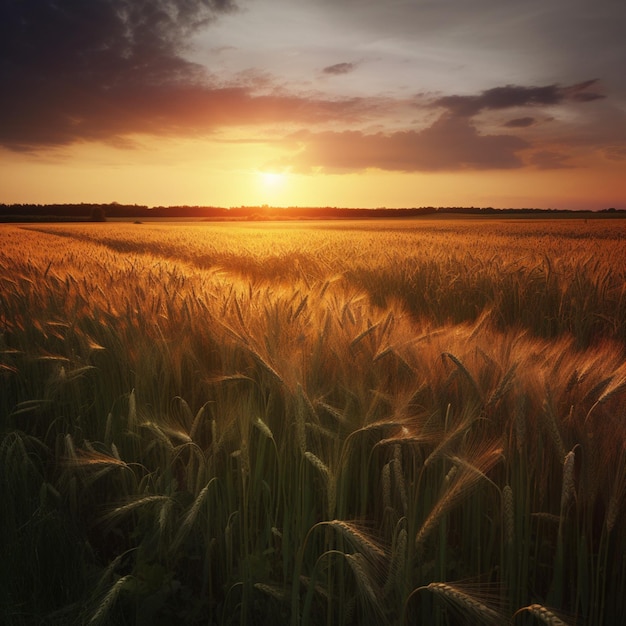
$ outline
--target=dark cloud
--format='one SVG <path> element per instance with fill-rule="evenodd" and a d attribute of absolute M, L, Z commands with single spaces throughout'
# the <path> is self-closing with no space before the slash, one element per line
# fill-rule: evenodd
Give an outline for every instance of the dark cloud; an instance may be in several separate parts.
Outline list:
<path fill-rule="evenodd" d="M 535 119 L 532 117 L 524 117 L 512 119 L 503 124 L 504 126 L 510 128 L 523 128 L 531 126 L 535 123 Z"/>
<path fill-rule="evenodd" d="M 529 87 L 510 85 L 494 88 L 484 91 L 478 95 L 467 96 L 455 95 L 445 96 L 436 100 L 433 104 L 439 107 L 443 107 L 458 116 L 471 117 L 484 110 L 493 110 L 527 106 L 543 106 L 560 104 L 567 101 L 586 102 L 604 98 L 602 94 L 588 90 L 597 84 L 598 80 L 590 80 L 566 87 L 555 85 L 536 87 Z"/>
<path fill-rule="evenodd" d="M 524 167 L 517 153 L 530 145 L 520 138 L 508 135 L 481 135 L 467 119 L 444 113 L 431 127 L 421 131 L 397 132 L 389 135 L 381 133 L 367 135 L 358 131 L 311 133 L 300 133 L 289 138 L 291 145 L 294 141 L 301 148 L 290 164 L 302 170 L 320 167 L 328 171 L 353 171 L 371 168 L 406 172 L 505 169 Z"/>
<path fill-rule="evenodd" d="M 221 125 L 294 122 L 311 123 L 341 119 L 354 120 L 379 106 L 376 102 L 357 98 L 333 99 L 297 97 L 272 88 L 271 80 L 256 71 L 237 75 L 230 86 L 212 84 L 204 68 L 187 60 L 184 54 L 190 36 L 222 12 L 235 10 L 234 0 L 64 0 L 60 2 L 41 0 L 2 0 L 0 7 L 0 82 L 3 92 L 0 102 L 0 145 L 15 150 L 33 151 L 40 148 L 96 140 L 131 146 L 125 138 L 133 134 L 174 135 L 211 132 Z"/>
<path fill-rule="evenodd" d="M 327 74 L 336 75 L 346 74 L 351 72 L 355 69 L 356 65 L 353 63 L 345 62 L 340 63 L 325 67 L 322 71 Z"/>
<path fill-rule="evenodd" d="M 78 89 L 66 90 L 63 97 L 58 97 L 41 105 L 34 102 L 30 108 L 14 114 L 11 121 L 0 129 L 0 143 L 11 149 L 29 151 L 39 147 L 68 145 L 82 140 L 98 140 L 120 144 L 120 139 L 133 134 L 146 134 L 167 136 L 210 133 L 221 126 L 293 122 L 308 124 L 345 118 L 352 119 L 370 110 L 369 103 L 358 98 L 338 101 L 307 99 L 282 94 L 256 96 L 246 87 L 211 88 L 193 85 L 180 85 L 174 88 L 159 86 L 139 86 L 110 91 L 105 95 L 93 96 Z"/>
<path fill-rule="evenodd" d="M 127 100 L 137 98 L 137 93 L 154 91 L 167 86 L 197 84 L 204 78 L 202 68 L 184 59 L 182 53 L 190 35 L 213 19 L 217 13 L 234 10 L 234 0 L 111 0 L 4 0 L 0 6 L 0 83 L 4 92 L 0 102 L 0 142 L 11 147 L 32 144 L 62 143 L 76 134 L 81 126 L 96 127 L 99 120 L 117 115 L 124 119 Z"/>
<path fill-rule="evenodd" d="M 212 20 L 216 13 L 234 9 L 232 0 L 88 0 L 64 0 L 57 2 L 42 0 L 5 0 L 0 11 L 0 46 L 3 78 L 42 80 L 51 74 L 59 81 L 77 80 L 102 87 L 108 87 L 131 78 L 144 83 L 176 80 L 195 72 L 196 68 L 179 55 L 189 35 Z"/>

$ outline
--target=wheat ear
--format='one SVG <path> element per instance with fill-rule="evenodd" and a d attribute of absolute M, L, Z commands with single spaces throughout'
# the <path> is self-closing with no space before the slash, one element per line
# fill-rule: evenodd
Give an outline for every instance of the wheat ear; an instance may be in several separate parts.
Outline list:
<path fill-rule="evenodd" d="M 513 621 L 518 614 L 525 611 L 529 612 L 532 615 L 548 626 L 568 626 L 568 624 L 559 617 L 550 609 L 540 604 L 532 604 L 528 606 L 520 608 L 513 616 Z"/>
<path fill-rule="evenodd" d="M 504 623 L 504 617 L 497 611 L 488 606 L 470 594 L 462 590 L 457 586 L 442 582 L 433 582 L 426 586 L 418 589 L 424 589 L 428 590 L 455 608 L 463 613 L 471 614 L 475 618 L 482 624 L 490 624 L 499 625 Z"/>
<path fill-rule="evenodd" d="M 380 559 L 385 559 L 385 553 L 383 549 L 379 547 L 376 543 L 356 526 L 355 524 L 342 520 L 335 519 L 325 523 L 337 530 L 351 543 L 353 547 L 357 549 L 364 554 L 368 554 L 372 557 Z"/>

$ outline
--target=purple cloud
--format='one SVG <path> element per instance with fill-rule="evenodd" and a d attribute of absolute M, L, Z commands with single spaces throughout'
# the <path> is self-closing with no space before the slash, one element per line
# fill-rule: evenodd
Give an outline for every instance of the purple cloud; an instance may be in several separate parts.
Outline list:
<path fill-rule="evenodd" d="M 535 123 L 535 119 L 532 117 L 523 117 L 519 118 L 512 119 L 505 123 L 504 122 L 504 126 L 510 128 L 525 128 L 531 126 Z"/>
<path fill-rule="evenodd" d="M 373 168 L 406 172 L 504 169 L 519 168 L 525 166 L 517 153 L 530 145 L 525 141 L 512 135 L 481 135 L 467 119 L 444 113 L 431 127 L 421 131 L 406 131 L 389 134 L 367 134 L 357 131 L 310 133 L 302 132 L 289 138 L 290 146 L 295 142 L 301 147 L 300 151 L 289 163 L 304 172 L 316 167 L 329 171 L 345 172 Z"/>
<path fill-rule="evenodd" d="M 323 68 L 323 73 L 334 75 L 340 75 L 349 73 L 353 71 L 356 67 L 355 63 L 343 62 L 332 65 Z"/>
<path fill-rule="evenodd" d="M 559 104 L 566 101 L 587 102 L 604 98 L 603 94 L 588 90 L 599 82 L 594 79 L 566 87 L 555 85 L 536 87 L 527 87 L 511 85 L 493 88 L 482 92 L 478 95 L 467 96 L 457 95 L 444 96 L 434 101 L 433 105 L 445 108 L 455 115 L 466 117 L 471 117 L 484 110 L 494 110 L 526 106 L 545 106 Z"/>

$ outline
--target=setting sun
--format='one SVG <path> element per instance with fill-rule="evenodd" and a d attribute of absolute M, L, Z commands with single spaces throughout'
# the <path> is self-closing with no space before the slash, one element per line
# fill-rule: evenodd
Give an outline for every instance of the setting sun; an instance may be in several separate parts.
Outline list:
<path fill-rule="evenodd" d="M 272 188 L 276 188 L 283 185 L 285 181 L 285 175 L 281 173 L 273 172 L 261 172 L 262 181 L 265 187 Z"/>

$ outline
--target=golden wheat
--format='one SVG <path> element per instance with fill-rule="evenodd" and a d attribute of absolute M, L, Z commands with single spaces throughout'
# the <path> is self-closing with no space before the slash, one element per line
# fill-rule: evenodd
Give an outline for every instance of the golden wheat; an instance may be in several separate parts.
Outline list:
<path fill-rule="evenodd" d="M 563 613 L 581 611 L 585 623 L 609 624 L 623 621 L 624 572 L 615 557 L 626 545 L 621 526 L 625 488 L 624 363 L 626 269 L 616 262 L 624 248 L 607 223 L 460 221 L 423 221 L 309 225 L 154 224 L 143 230 L 125 224 L 0 227 L 0 467 L 6 507 L 0 520 L 3 559 L 17 570 L 5 596 L 18 607 L 31 601 L 13 579 L 36 582 L 35 554 L 42 581 L 52 572 L 74 604 L 92 607 L 86 619 L 132 621 L 132 610 L 151 596 L 176 613 L 184 596 L 204 621 L 243 623 L 268 610 L 268 620 L 299 622 L 306 574 L 314 581 L 309 618 L 349 625 L 374 609 L 378 619 L 396 623 L 410 589 L 425 589 L 461 613 L 460 621 L 507 618 L 472 588 L 434 581 L 489 573 L 503 582 L 502 601 L 550 624 L 561 613 L 532 602 L 554 603 Z M 424 602 L 416 621 L 442 624 L 447 617 Z M 51 570 L 50 546 L 58 546 L 68 567 Z M 105 573 L 108 593 L 83 572 Z M 319 484 L 327 490 L 325 507 L 319 505 Z M 64 599 L 70 620 L 81 613 Z"/>

